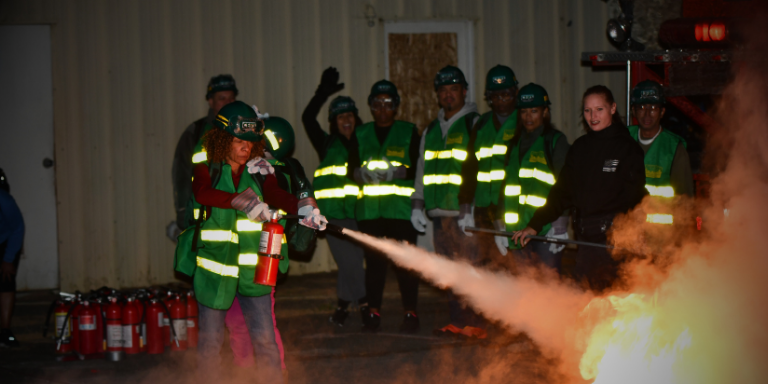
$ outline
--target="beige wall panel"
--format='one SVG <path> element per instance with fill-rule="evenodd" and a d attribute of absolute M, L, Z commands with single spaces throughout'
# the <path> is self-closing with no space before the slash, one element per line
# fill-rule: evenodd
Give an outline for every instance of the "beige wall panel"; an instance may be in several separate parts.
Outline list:
<path fill-rule="evenodd" d="M 623 70 L 595 70 L 578 62 L 582 51 L 611 49 L 603 33 L 608 11 L 604 2 L 596 0 L 305 0 L 276 1 L 232 0 L 107 1 L 7 0 L 0 3 L 0 24 L 52 24 L 55 144 L 61 279 L 63 290 L 96 288 L 102 285 L 131 286 L 172 282 L 171 266 L 174 247 L 164 236 L 164 227 L 173 217 L 170 175 L 172 157 L 178 138 L 187 125 L 206 114 L 205 85 L 211 76 L 229 72 L 237 79 L 241 100 L 258 105 L 264 111 L 287 118 L 297 128 L 296 156 L 311 175 L 319 160 L 303 130 L 300 115 L 316 89 L 323 68 L 336 66 L 346 87 L 340 94 L 352 96 L 357 102 L 362 120 L 372 120 L 365 102 L 372 83 L 383 78 L 385 46 L 382 20 L 473 20 L 475 28 L 475 97 L 482 113 L 489 110 L 482 97 L 485 72 L 497 63 L 512 66 L 522 85 L 534 81 L 547 87 L 552 97 L 554 122 L 573 142 L 581 133 L 578 114 L 581 93 L 590 85 L 605 84 L 613 89 L 623 112 L 624 76 Z M 312 263 L 293 263 L 291 274 L 334 270 L 335 266 L 324 240 L 320 241 Z M 327 130 L 327 104 L 317 118 Z M 367 13 L 376 23 L 368 27 Z"/>

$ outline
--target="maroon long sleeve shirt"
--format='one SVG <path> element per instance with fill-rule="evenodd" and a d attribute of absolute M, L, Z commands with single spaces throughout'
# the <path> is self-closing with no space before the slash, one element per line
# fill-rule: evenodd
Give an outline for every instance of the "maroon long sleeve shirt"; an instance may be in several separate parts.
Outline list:
<path fill-rule="evenodd" d="M 209 170 L 206 164 L 201 163 L 196 165 L 194 169 L 194 178 L 192 186 L 195 199 L 199 203 L 204 206 L 208 207 L 208 217 L 210 217 L 210 207 L 214 207 L 226 209 L 233 209 L 231 205 L 232 199 L 239 195 L 238 193 L 230 193 L 215 189 L 212 185 L 212 181 L 209 174 Z M 266 176 L 264 184 L 261 186 L 263 201 L 270 205 L 281 209 L 289 214 L 297 214 L 298 210 L 298 199 L 291 194 L 281 189 L 278 185 L 276 177 L 272 174 Z M 241 166 L 238 171 L 232 173 L 232 178 L 235 188 L 237 188 L 242 175 L 247 166 Z"/>

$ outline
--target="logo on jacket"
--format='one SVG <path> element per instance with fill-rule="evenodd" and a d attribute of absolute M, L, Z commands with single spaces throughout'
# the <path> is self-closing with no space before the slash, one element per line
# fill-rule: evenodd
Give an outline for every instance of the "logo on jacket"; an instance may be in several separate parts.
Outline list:
<path fill-rule="evenodd" d="M 603 168 L 603 172 L 615 172 L 617 167 L 619 164 L 619 160 L 605 160 Z"/>

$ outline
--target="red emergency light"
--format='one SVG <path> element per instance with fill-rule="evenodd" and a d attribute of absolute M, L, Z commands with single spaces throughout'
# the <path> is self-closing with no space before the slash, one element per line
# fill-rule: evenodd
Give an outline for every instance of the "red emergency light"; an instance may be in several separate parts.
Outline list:
<path fill-rule="evenodd" d="M 681 18 L 666 21 L 662 24 L 659 33 L 659 39 L 664 46 L 668 48 L 723 48 L 732 45 L 734 42 L 733 34 L 736 23 L 734 19 L 726 18 L 719 18 L 715 19 L 711 18 Z"/>

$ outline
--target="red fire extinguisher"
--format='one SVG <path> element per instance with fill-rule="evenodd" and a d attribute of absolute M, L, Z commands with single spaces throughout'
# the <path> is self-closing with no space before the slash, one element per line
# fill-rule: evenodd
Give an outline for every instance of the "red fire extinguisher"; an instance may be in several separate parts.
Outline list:
<path fill-rule="evenodd" d="M 188 345 L 187 336 L 187 318 L 186 303 L 182 301 L 180 296 L 176 296 L 176 298 L 170 302 L 169 310 L 175 341 L 171 343 L 171 350 L 186 350 Z"/>
<path fill-rule="evenodd" d="M 171 339 L 171 334 L 170 319 L 168 313 L 168 305 L 170 301 L 171 297 L 171 292 L 167 291 L 165 297 L 161 300 L 161 304 L 164 309 L 162 326 L 163 326 L 162 330 L 163 334 L 163 342 L 166 347 L 170 346 L 172 338 Z"/>
<path fill-rule="evenodd" d="M 105 313 L 106 311 L 105 320 L 107 343 L 107 355 L 109 360 L 116 361 L 121 360 L 123 348 L 122 308 L 118 305 L 116 297 L 110 297 L 110 303 L 106 304 Z"/>
<path fill-rule="evenodd" d="M 63 354 L 71 352 L 73 348 L 72 339 L 73 330 L 72 327 L 72 316 L 71 311 L 75 305 L 70 301 L 57 300 L 54 311 L 55 321 L 55 336 L 58 341 L 57 344 L 56 353 Z"/>
<path fill-rule="evenodd" d="M 126 354 L 138 354 L 141 349 L 141 341 L 140 337 L 141 329 L 139 311 L 135 298 L 129 297 L 122 309 L 122 324 L 123 348 Z"/>
<path fill-rule="evenodd" d="M 284 229 L 278 222 L 278 213 L 274 212 L 270 222 L 263 224 L 262 229 L 259 246 L 259 255 L 254 278 L 255 283 L 264 285 L 275 286 L 278 273 L 278 266 L 282 258 L 281 251 Z"/>
<path fill-rule="evenodd" d="M 97 298 L 92 304 L 97 314 L 97 327 L 99 338 L 98 336 L 97 349 L 100 352 L 106 352 L 106 337 L 104 321 L 105 317 L 105 309 L 104 300 L 101 298 Z"/>
<path fill-rule="evenodd" d="M 136 306 L 138 310 L 139 314 L 140 324 L 140 352 L 147 352 L 146 335 L 146 321 L 144 316 L 145 310 L 145 304 L 144 300 L 138 299 L 136 301 Z"/>
<path fill-rule="evenodd" d="M 101 336 L 97 324 L 98 310 L 88 301 L 84 301 L 81 306 L 77 309 L 78 313 L 79 343 L 79 352 L 83 355 L 90 355 L 95 353 L 102 352 L 97 348 L 100 344 Z"/>
<path fill-rule="evenodd" d="M 145 313 L 145 318 L 147 338 L 147 354 L 159 354 L 164 352 L 163 329 L 163 309 L 158 299 L 152 298 L 147 307 Z"/>
<path fill-rule="evenodd" d="M 187 293 L 186 307 L 187 311 L 187 340 L 189 349 L 197 347 L 199 331 L 199 321 L 198 304 L 194 296 L 194 292 L 190 290 Z"/>

